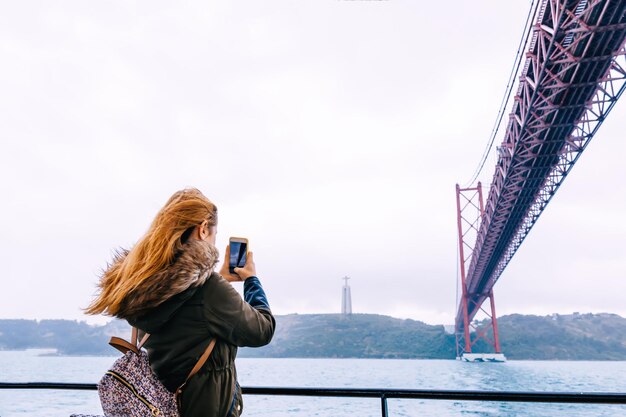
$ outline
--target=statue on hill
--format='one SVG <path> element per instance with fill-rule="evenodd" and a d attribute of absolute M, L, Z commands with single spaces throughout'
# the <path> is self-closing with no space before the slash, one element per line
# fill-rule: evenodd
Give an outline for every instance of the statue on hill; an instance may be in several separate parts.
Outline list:
<path fill-rule="evenodd" d="M 344 276 L 345 283 L 342 289 L 342 315 L 348 315 L 352 314 L 351 294 L 350 287 L 348 284 L 349 276 Z"/>

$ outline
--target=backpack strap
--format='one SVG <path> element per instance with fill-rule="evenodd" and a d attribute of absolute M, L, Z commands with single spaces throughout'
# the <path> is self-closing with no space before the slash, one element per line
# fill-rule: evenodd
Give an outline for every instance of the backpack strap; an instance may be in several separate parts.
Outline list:
<path fill-rule="evenodd" d="M 131 343 L 121 338 L 115 337 L 111 337 L 109 344 L 113 347 L 120 351 L 122 354 L 126 354 L 131 349 L 136 355 L 139 351 L 148 339 L 150 335 L 149 333 L 145 333 L 141 340 L 140 339 L 139 344 L 137 344 L 138 336 L 138 332 L 136 328 L 132 327 L 131 339 Z"/>
<path fill-rule="evenodd" d="M 118 350 L 123 354 L 125 354 L 130 350 L 132 350 L 135 354 L 139 354 L 139 350 L 136 345 L 133 344 L 121 338 L 115 337 L 111 337 L 109 344 L 113 347 Z"/>
<path fill-rule="evenodd" d="M 216 338 L 213 338 L 207 347 L 202 355 L 198 360 L 193 368 L 181 386 L 178 387 L 175 392 L 175 397 L 178 408 L 178 410 L 181 410 L 181 395 L 185 387 L 188 382 L 202 367 L 206 361 L 209 357 L 216 343 Z"/>
<path fill-rule="evenodd" d="M 146 332 L 140 341 L 138 345 L 137 343 L 137 349 L 140 350 L 143 346 L 149 337 L 151 335 L 147 333 Z"/>
<path fill-rule="evenodd" d="M 137 344 L 138 332 L 137 328 L 133 326 L 132 328 L 131 326 L 131 344 L 136 346 Z"/>
<path fill-rule="evenodd" d="M 184 384 L 186 384 L 191 378 L 193 376 L 199 371 L 206 361 L 210 355 L 214 347 L 216 342 L 216 338 L 213 338 L 205 350 L 203 354 L 198 360 L 196 364 L 187 377 Z"/>

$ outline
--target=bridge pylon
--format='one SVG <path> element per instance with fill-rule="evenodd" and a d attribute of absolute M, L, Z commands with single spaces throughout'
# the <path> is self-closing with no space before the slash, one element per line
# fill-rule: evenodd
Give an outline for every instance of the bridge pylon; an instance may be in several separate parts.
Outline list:
<path fill-rule="evenodd" d="M 471 262 L 480 225 L 484 217 L 482 186 L 479 181 L 476 187 L 462 188 L 457 184 L 456 189 L 459 254 L 460 281 L 461 291 L 459 307 L 463 315 L 457 314 L 457 320 L 455 328 L 457 359 L 472 362 L 503 362 L 505 358 L 501 351 L 494 298 L 492 289 L 481 298 L 490 298 L 490 312 L 486 311 L 481 305 L 469 305 L 476 299 L 475 294 L 470 294 L 466 282 L 467 270 Z M 480 311 L 485 314 L 487 322 L 476 322 L 468 311 Z M 494 351 L 477 353 L 471 350 L 479 341 L 483 342 L 479 348 L 489 347 Z M 458 318 L 462 315 L 462 323 Z"/>

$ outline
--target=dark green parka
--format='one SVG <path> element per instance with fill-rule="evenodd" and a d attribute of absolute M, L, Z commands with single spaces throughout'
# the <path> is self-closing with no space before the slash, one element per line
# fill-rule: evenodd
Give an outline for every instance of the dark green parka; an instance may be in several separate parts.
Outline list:
<path fill-rule="evenodd" d="M 151 366 L 163 384 L 172 392 L 181 385 L 212 339 L 216 338 L 216 344 L 207 362 L 187 384 L 183 392 L 181 413 L 183 417 L 216 417 L 239 416 L 243 408 L 240 389 L 237 380 L 235 361 L 238 346 L 258 347 L 269 343 L 274 333 L 275 321 L 258 278 L 250 277 L 244 283 L 244 300 L 228 281 L 213 271 L 217 258 L 217 252 L 213 246 L 203 241 L 194 240 L 187 243 L 170 266 L 149 280 L 154 283 L 132 293 L 125 304 L 142 307 L 129 309 L 132 314 L 124 316 L 132 326 L 151 334 L 146 344 Z M 174 292 L 163 288 L 163 282 L 176 282 Z M 152 289 L 151 296 L 145 294 Z"/>

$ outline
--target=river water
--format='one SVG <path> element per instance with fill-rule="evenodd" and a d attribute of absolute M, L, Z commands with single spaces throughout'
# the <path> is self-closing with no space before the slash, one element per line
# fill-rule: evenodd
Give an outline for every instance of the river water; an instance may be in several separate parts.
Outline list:
<path fill-rule="evenodd" d="M 473 364 L 450 360 L 332 359 L 263 359 L 239 358 L 237 364 L 241 386 L 397 388 L 416 389 L 599 392 L 626 392 L 626 362 L 515 361 L 499 364 Z M 626 406 L 603 405 L 533 404 L 490 402 L 415 400 L 400 400 L 390 399 L 389 404 L 389 415 L 393 417 L 420 416 L 525 416 L 550 417 L 554 416 L 583 417 L 626 417 Z M 0 351 L 0 382 L 75 382 L 96 383 L 116 357 L 74 357 L 46 356 L 43 350 Z M 244 415 L 254 417 L 356 416 L 360 417 L 381 416 L 379 399 L 356 399 L 254 396 L 248 395 L 244 397 Z M 0 417 L 68 417 L 71 413 L 102 414 L 96 391 L 2 390 L 0 394 Z"/>

